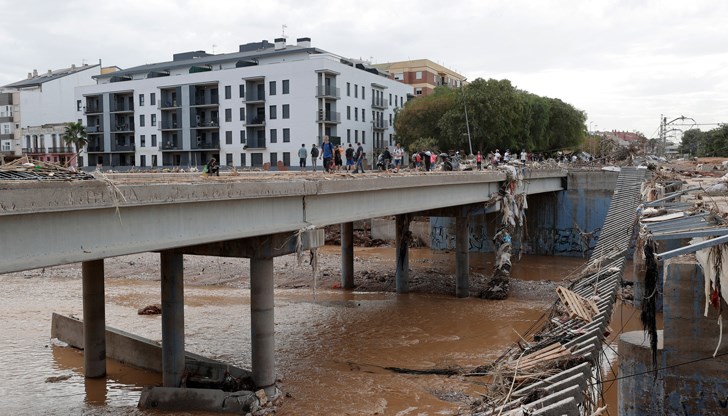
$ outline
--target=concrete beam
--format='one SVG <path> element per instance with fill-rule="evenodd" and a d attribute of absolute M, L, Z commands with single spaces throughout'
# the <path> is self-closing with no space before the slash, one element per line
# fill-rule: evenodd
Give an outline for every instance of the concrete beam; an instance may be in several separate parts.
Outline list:
<path fill-rule="evenodd" d="M 460 216 L 456 218 L 456 297 L 463 298 L 469 296 L 469 225 L 467 216 Z"/>
<path fill-rule="evenodd" d="M 176 253 L 162 252 L 160 256 L 161 261 L 161 287 L 162 309 L 162 345 L 163 383 L 164 387 L 179 387 L 183 376 L 185 366 L 184 311 L 183 255 Z"/>
<path fill-rule="evenodd" d="M 104 260 L 99 260 L 82 262 L 82 287 L 83 309 L 83 337 L 84 359 L 84 370 L 85 376 L 91 378 L 102 377 L 106 375 L 106 350 L 105 327 L 105 306 L 104 283 Z"/>
<path fill-rule="evenodd" d="M 248 258 L 261 257 L 274 257 L 296 253 L 298 249 L 299 232 L 283 232 L 274 234 L 226 241 L 215 242 L 179 248 L 170 251 L 181 254 L 226 257 Z M 323 229 L 300 231 L 301 251 L 325 246 L 325 234 Z"/>
<path fill-rule="evenodd" d="M 395 224 L 396 262 L 396 271 L 395 275 L 396 293 L 409 293 L 408 281 L 409 277 L 409 255 L 408 246 L 410 233 L 409 228 L 411 217 L 407 214 L 396 215 Z"/>
<path fill-rule="evenodd" d="M 341 285 L 343 289 L 350 290 L 354 288 L 354 256 L 353 233 L 353 222 L 342 223 L 340 232 L 341 246 Z"/>

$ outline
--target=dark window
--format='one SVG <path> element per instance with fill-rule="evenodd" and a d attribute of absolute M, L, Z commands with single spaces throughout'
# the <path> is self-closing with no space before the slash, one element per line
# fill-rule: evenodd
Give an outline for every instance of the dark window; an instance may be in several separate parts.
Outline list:
<path fill-rule="evenodd" d="M 144 155 L 140 155 L 140 166 L 144 167 L 145 165 L 146 167 L 146 156 Z"/>
<path fill-rule="evenodd" d="M 145 135 L 140 135 L 140 147 L 145 147 Z"/>
<path fill-rule="evenodd" d="M 157 136 L 156 134 L 152 134 L 151 137 L 151 147 L 157 147 Z"/>
<path fill-rule="evenodd" d="M 354 130 L 354 136 L 355 142 L 358 142 L 359 138 L 359 132 L 358 130 Z"/>
<path fill-rule="evenodd" d="M 365 110 L 366 109 L 362 108 L 362 112 L 361 116 L 362 122 L 365 122 L 366 121 L 365 116 Z"/>
<path fill-rule="evenodd" d="M 227 145 L 231 145 L 232 143 L 232 131 L 226 131 L 225 134 L 226 139 L 226 143 Z"/>
<path fill-rule="evenodd" d="M 283 152 L 283 162 L 284 166 L 290 166 L 290 152 Z"/>
<path fill-rule="evenodd" d="M 81 100 L 77 100 L 77 111 L 81 111 L 82 107 L 82 102 Z"/>
<path fill-rule="evenodd" d="M 277 117 L 277 109 L 275 105 L 271 105 L 270 107 L 269 105 L 269 119 L 276 119 Z"/>
<path fill-rule="evenodd" d="M 225 110 L 225 121 L 227 122 L 231 122 L 232 120 L 232 109 L 228 108 L 226 109 Z"/>
<path fill-rule="evenodd" d="M 239 98 L 244 98 L 245 96 L 245 86 L 246 85 L 242 84 L 240 85 L 239 86 Z"/>
<path fill-rule="evenodd" d="M 289 94 L 290 92 L 290 81 L 288 80 L 283 80 L 282 83 L 282 94 Z"/>
<path fill-rule="evenodd" d="M 150 105 L 156 105 L 156 93 L 150 93 Z"/>
<path fill-rule="evenodd" d="M 270 143 L 277 143 L 277 129 L 271 129 L 270 132 Z"/>
<path fill-rule="evenodd" d="M 351 107 L 349 106 L 347 106 L 347 113 L 346 111 L 347 116 L 347 120 L 350 120 L 351 118 Z"/>
<path fill-rule="evenodd" d="M 365 131 L 362 131 L 361 134 L 362 142 L 360 143 L 365 144 L 366 142 L 366 136 Z"/>
<path fill-rule="evenodd" d="M 240 122 L 245 120 L 245 108 L 240 108 L 239 115 Z"/>
<path fill-rule="evenodd" d="M 358 98 L 358 86 L 356 83 L 354 86 L 354 97 L 357 98 Z"/>
<path fill-rule="evenodd" d="M 229 153 L 227 154 L 226 155 L 226 165 L 228 166 L 232 166 L 233 164 L 233 154 Z"/>
<path fill-rule="evenodd" d="M 156 114 L 152 114 L 151 117 L 151 126 L 156 126 L 157 121 L 156 116 Z"/>
<path fill-rule="evenodd" d="M 241 166 L 246 166 L 246 155 L 245 153 L 241 153 Z"/>
<path fill-rule="evenodd" d="M 225 86 L 224 92 L 225 94 L 225 99 L 231 99 L 231 86 L 227 85 L 229 86 Z"/>
<path fill-rule="evenodd" d="M 283 142 L 285 143 L 290 142 L 290 128 L 283 128 Z"/>
<path fill-rule="evenodd" d="M 139 106 L 144 106 L 144 96 L 143 94 L 139 94 Z"/>
<path fill-rule="evenodd" d="M 347 129 L 347 143 L 351 143 L 351 130 L 349 129 Z"/>
<path fill-rule="evenodd" d="M 346 92 L 347 96 L 350 96 L 350 89 L 351 85 L 350 82 L 347 82 L 346 87 Z"/>
<path fill-rule="evenodd" d="M 358 108 L 355 107 L 354 109 L 354 113 L 355 121 L 358 121 Z"/>
<path fill-rule="evenodd" d="M 276 95 L 276 81 L 270 81 L 269 84 L 269 95 Z"/>
<path fill-rule="evenodd" d="M 277 153 L 275 152 L 271 152 L 270 155 L 270 161 L 271 167 L 275 167 L 277 164 Z"/>
<path fill-rule="evenodd" d="M 362 99 L 365 99 L 365 86 L 362 86 L 361 91 Z"/>
<path fill-rule="evenodd" d="M 145 115 L 141 114 L 143 115 L 140 115 L 139 123 L 140 127 L 144 127 L 145 125 Z"/>
<path fill-rule="evenodd" d="M 282 107 L 282 118 L 285 119 L 289 119 L 290 117 L 290 105 L 288 104 L 283 104 Z"/>
<path fill-rule="evenodd" d="M 251 166 L 256 167 L 262 167 L 263 163 L 263 154 L 261 153 L 252 153 L 251 156 Z"/>
<path fill-rule="evenodd" d="M 246 140 L 245 130 L 240 130 L 240 144 L 245 144 Z"/>
<path fill-rule="evenodd" d="M 157 155 L 152 155 L 152 166 L 158 166 L 157 161 Z"/>

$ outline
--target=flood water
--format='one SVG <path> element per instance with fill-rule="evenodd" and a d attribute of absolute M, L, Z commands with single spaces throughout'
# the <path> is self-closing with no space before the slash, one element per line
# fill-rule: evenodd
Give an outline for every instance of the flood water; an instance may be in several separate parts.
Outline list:
<path fill-rule="evenodd" d="M 397 374 L 384 369 L 389 366 L 413 369 L 473 367 L 491 362 L 551 306 L 553 299 L 489 301 L 436 295 L 350 292 L 320 289 L 275 289 L 276 364 L 282 390 L 290 394 L 277 413 L 283 415 L 385 415 L 457 414 L 467 409 L 467 395 L 476 396 L 485 389 L 472 380 L 455 377 Z M 0 368 L 5 369 L 0 381 L 0 414 L 93 414 L 158 415 L 162 412 L 137 410 L 136 406 L 142 387 L 161 384 L 161 376 L 109 361 L 106 379 L 86 380 L 82 373 L 83 353 L 50 340 L 51 312 L 82 317 L 81 277 L 54 277 L 52 268 L 43 273 L 1 275 L 0 320 Z M 186 350 L 250 369 L 249 290 L 220 286 L 186 286 L 185 293 Z M 154 340 L 161 340 L 161 316 L 139 316 L 136 309 L 160 301 L 159 281 L 106 278 L 106 324 Z M 525 256 L 513 269 L 514 278 L 559 280 L 583 263 L 584 259 Z M 424 257 L 446 262 L 450 255 L 417 248 L 411 252 L 410 262 Z M 471 265 L 488 273 L 493 256 L 471 253 Z M 356 256 L 393 256 L 394 249 L 357 250 Z"/>

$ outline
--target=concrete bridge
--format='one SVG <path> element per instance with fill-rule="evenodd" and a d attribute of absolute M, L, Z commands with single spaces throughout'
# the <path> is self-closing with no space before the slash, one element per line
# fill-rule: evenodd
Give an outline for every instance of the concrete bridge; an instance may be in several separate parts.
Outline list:
<path fill-rule="evenodd" d="M 481 209 L 507 178 L 503 171 L 478 172 L 345 176 L 256 174 L 211 178 L 181 174 L 142 174 L 109 176 L 99 180 L 54 182 L 0 181 L 0 273 L 82 262 L 84 349 L 84 369 L 86 377 L 102 377 L 106 372 L 104 258 L 150 251 L 160 252 L 161 275 L 163 383 L 165 387 L 179 387 L 184 373 L 183 254 L 250 258 L 251 293 L 252 377 L 256 386 L 271 391 L 275 383 L 274 346 L 273 257 L 324 245 L 323 226 L 341 224 L 342 288 L 354 288 L 353 221 L 395 215 L 397 222 L 396 288 L 398 293 L 408 292 L 408 258 L 406 240 L 410 220 L 416 216 L 453 216 L 457 220 L 456 257 L 457 269 L 456 296 L 468 296 L 467 215 Z M 524 170 L 518 193 L 537 194 L 564 190 L 566 171 L 560 170 Z"/>

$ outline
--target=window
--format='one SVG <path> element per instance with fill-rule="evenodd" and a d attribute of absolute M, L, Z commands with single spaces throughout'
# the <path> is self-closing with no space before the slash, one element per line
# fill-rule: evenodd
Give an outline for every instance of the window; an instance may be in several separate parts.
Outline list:
<path fill-rule="evenodd" d="M 226 145 L 232 145 L 232 131 L 226 131 L 225 134 Z"/>
<path fill-rule="evenodd" d="M 357 98 L 358 98 L 358 86 L 356 83 L 354 86 L 354 97 Z"/>
<path fill-rule="evenodd" d="M 422 95 L 422 88 L 418 87 L 419 88 L 415 88 L 415 95 Z"/>
<path fill-rule="evenodd" d="M 366 121 L 365 116 L 366 112 L 365 114 L 365 110 L 366 109 L 362 108 L 361 115 L 362 122 L 365 122 Z"/>
<path fill-rule="evenodd" d="M 157 147 L 157 136 L 158 135 L 155 134 L 151 135 L 151 147 Z"/>
<path fill-rule="evenodd" d="M 392 126 L 392 120 L 393 116 L 390 112 L 389 117 L 389 126 Z"/>
<path fill-rule="evenodd" d="M 152 155 L 152 166 L 158 166 L 157 159 L 157 155 Z"/>
<path fill-rule="evenodd" d="M 403 81 L 404 79 L 404 74 L 401 72 L 394 74 L 394 79 L 399 81 Z"/>
<path fill-rule="evenodd" d="M 350 82 L 347 82 L 346 87 L 346 92 L 347 96 L 350 96 L 350 89 L 351 85 Z"/>
<path fill-rule="evenodd" d="M 422 71 L 416 71 L 415 75 L 415 79 L 419 80 L 422 79 L 423 74 Z"/>
<path fill-rule="evenodd" d="M 393 134 L 390 133 L 389 136 L 389 146 L 392 146 L 393 144 Z"/>
<path fill-rule="evenodd" d="M 228 153 L 227 155 L 226 153 L 226 165 L 228 166 L 232 166 L 233 164 L 233 155 L 232 153 Z"/>
<path fill-rule="evenodd" d="M 351 130 L 349 129 L 347 129 L 347 143 L 351 143 Z"/>
<path fill-rule="evenodd" d="M 77 111 L 81 111 L 82 107 L 82 102 L 81 100 L 77 100 Z M 6 116 L 5 114 L 7 113 L 3 113 L 4 118 Z"/>
<path fill-rule="evenodd" d="M 141 155 L 140 158 L 140 166 L 144 167 L 145 165 L 146 167 L 146 157 L 145 155 Z"/>
<path fill-rule="evenodd" d="M 246 85 L 243 84 L 239 85 L 239 96 L 240 98 L 244 98 L 245 96 L 245 86 Z"/>
<path fill-rule="evenodd" d="M 240 121 L 244 121 L 245 119 L 245 108 L 243 107 L 239 109 L 239 119 Z"/>
<path fill-rule="evenodd" d="M 282 105 L 282 118 L 285 119 L 289 119 L 290 117 L 290 106 L 289 104 L 286 104 Z"/>
<path fill-rule="evenodd" d="M 140 127 L 144 127 L 145 125 L 145 115 L 141 114 L 143 115 L 140 115 L 139 122 Z"/>
<path fill-rule="evenodd" d="M 232 120 L 232 109 L 228 108 L 226 109 L 225 110 L 225 122 L 231 122 Z"/>
<path fill-rule="evenodd" d="M 362 86 L 361 89 L 361 93 L 362 99 L 365 99 L 365 86 Z"/>
<path fill-rule="evenodd" d="M 277 117 L 277 109 L 275 105 L 271 105 L 270 107 L 269 105 L 269 119 L 276 119 Z"/>
<path fill-rule="evenodd" d="M 346 111 L 347 116 L 347 120 L 351 120 L 351 107 L 349 106 L 347 106 L 347 113 Z"/>
<path fill-rule="evenodd" d="M 362 142 L 360 143 L 365 144 L 366 142 L 366 137 L 365 133 L 367 132 L 363 131 L 361 133 Z"/>
<path fill-rule="evenodd" d="M 225 94 L 225 99 L 231 99 L 231 86 L 227 85 L 229 86 L 225 86 L 224 92 Z"/>
<path fill-rule="evenodd" d="M 290 166 L 290 152 L 283 152 L 283 165 L 286 166 Z"/>
<path fill-rule="evenodd" d="M 270 143 L 277 143 L 277 129 L 271 129 L 270 132 Z"/>
<path fill-rule="evenodd" d="M 286 143 L 290 142 L 290 128 L 283 128 L 283 142 Z"/>
<path fill-rule="evenodd" d="M 358 136 L 359 131 L 358 130 L 354 130 L 354 134 L 355 142 L 359 143 L 358 142 L 359 140 L 359 134 Z"/>
<path fill-rule="evenodd" d="M 393 94 L 389 93 L 389 101 L 391 104 L 392 100 L 392 95 Z"/>
<path fill-rule="evenodd" d="M 241 153 L 241 165 L 242 167 L 246 166 L 246 155 L 245 153 Z"/>
<path fill-rule="evenodd" d="M 152 114 L 151 117 L 151 126 L 156 126 L 157 120 L 156 116 L 157 116 L 156 114 Z"/>
<path fill-rule="evenodd" d="M 277 153 L 275 152 L 271 152 L 270 155 L 270 163 L 271 167 L 276 166 L 277 164 Z"/>
<path fill-rule="evenodd" d="M 400 97 L 400 105 L 398 106 L 402 107 L 403 105 L 403 97 Z"/>
<path fill-rule="evenodd" d="M 156 105 L 156 93 L 150 93 L 150 105 Z"/>
<path fill-rule="evenodd" d="M 283 80 L 282 83 L 282 94 L 289 94 L 290 92 L 290 81 L 288 80 Z"/>
<path fill-rule="evenodd" d="M 239 140 L 240 138 L 240 144 L 245 144 L 246 140 L 245 130 L 240 130 L 240 135 Z"/>
<path fill-rule="evenodd" d="M 140 147 L 145 147 L 145 135 L 140 135 Z"/>
<path fill-rule="evenodd" d="M 143 94 L 139 94 L 139 106 L 144 106 L 144 96 Z"/>
<path fill-rule="evenodd" d="M 358 108 L 355 107 L 354 109 L 354 113 L 355 121 L 358 121 Z"/>
<path fill-rule="evenodd" d="M 276 81 L 270 81 L 269 84 L 269 95 L 276 95 Z"/>

